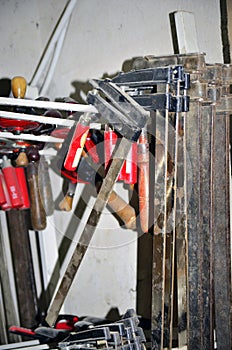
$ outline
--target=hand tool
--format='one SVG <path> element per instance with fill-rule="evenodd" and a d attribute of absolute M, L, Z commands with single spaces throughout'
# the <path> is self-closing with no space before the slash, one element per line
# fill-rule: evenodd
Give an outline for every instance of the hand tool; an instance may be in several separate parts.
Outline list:
<path fill-rule="evenodd" d="M 80 239 L 68 265 L 65 273 L 58 288 L 57 292 L 49 308 L 46 319 L 47 323 L 51 325 L 54 324 L 64 300 L 83 257 L 88 247 L 88 245 L 93 235 L 102 212 L 107 203 L 108 199 L 123 163 L 130 149 L 132 140 L 136 141 L 141 131 L 141 128 L 145 126 L 149 114 L 132 99 L 119 88 L 113 84 L 109 84 L 111 93 L 107 92 L 107 96 L 114 105 L 113 107 L 95 92 L 89 95 L 88 103 L 93 104 L 104 117 L 108 119 L 109 122 L 117 120 L 121 127 L 123 122 L 126 120 L 125 129 L 124 131 L 124 125 L 118 130 L 123 137 L 114 156 L 112 163 L 104 179 L 95 203 L 87 221 L 87 223 L 81 235 Z M 94 82 L 95 86 L 99 84 Z M 119 102 L 123 99 L 123 103 Z"/>
<path fill-rule="evenodd" d="M 4 232 L 6 228 L 5 223 L 5 219 L 4 215 L 1 215 L 0 230 L 0 267 L 1 265 L 0 274 L 0 296 L 1 302 L 0 313 L 1 335 L 1 343 L 7 344 L 9 342 L 15 342 L 20 340 L 19 337 L 12 335 L 7 332 L 8 327 L 12 324 L 17 324 L 19 321 L 17 310 L 17 303 L 13 302 L 14 298 L 14 288 L 11 277 L 11 270 L 9 266 L 9 261 L 8 257 L 9 251 L 9 244 L 7 244 L 6 237 L 4 236 Z"/>
<path fill-rule="evenodd" d="M 26 147 L 25 143 L 22 147 L 22 144 L 24 143 L 18 142 L 19 146 L 21 146 L 18 152 L 17 158 L 16 158 L 14 162 L 16 166 L 15 169 L 18 180 L 21 190 L 22 194 L 22 198 L 23 204 L 20 208 L 21 210 L 24 209 L 29 209 L 30 207 L 30 200 L 29 195 L 28 188 L 25 171 L 25 168 L 28 164 L 28 159 L 26 153 Z"/>
<path fill-rule="evenodd" d="M 31 204 L 30 212 L 31 216 L 31 220 L 32 226 L 35 231 L 39 231 L 46 228 L 46 213 L 43 204 L 40 192 L 39 182 L 38 178 L 39 166 L 39 161 L 40 157 L 38 149 L 35 145 L 27 148 L 27 154 L 29 161 L 29 163 L 26 170 L 28 183 L 29 187 L 29 191 Z"/>
<path fill-rule="evenodd" d="M 4 176 L 5 181 L 10 198 L 12 208 L 18 208 L 22 206 L 23 205 L 22 194 L 15 168 L 11 165 L 11 161 L 6 157 L 8 156 L 3 156 L 2 168 L 2 172 Z"/>
<path fill-rule="evenodd" d="M 11 132 L 15 134 L 19 134 L 23 131 L 29 132 L 35 129 L 39 126 L 39 123 L 32 121 L 25 121 L 17 119 L 13 120 L 10 118 L 3 118 L 1 115 L 0 120 L 0 130 L 7 131 Z M 26 81 L 23 77 L 17 76 L 11 79 L 11 88 L 14 98 L 19 99 L 24 99 L 24 98 L 26 91 L 27 85 Z M 24 107 L 15 107 L 13 111 L 18 112 L 24 113 L 29 111 Z"/>
<path fill-rule="evenodd" d="M 59 209 L 65 211 L 71 211 L 73 206 L 73 201 L 75 194 L 77 184 L 77 180 L 75 179 L 73 180 L 69 180 L 68 183 L 68 188 L 66 193 L 64 197 L 60 202 L 59 205 Z"/>
<path fill-rule="evenodd" d="M 38 323 L 37 319 L 39 316 L 39 311 L 38 307 L 36 286 L 30 245 L 29 236 L 29 229 L 28 210 L 19 210 L 14 209 L 6 211 L 6 214 L 11 254 L 14 272 L 14 276 L 17 299 L 20 324 L 24 327 L 31 327 Z"/>
<path fill-rule="evenodd" d="M 12 162 L 17 166 L 12 166 L 10 158 L 9 160 L 11 167 L 8 171 L 13 174 L 9 179 L 8 177 L 8 182 L 2 179 L 2 185 L 4 182 L 4 190 L 7 194 L 7 198 L 9 197 L 8 201 L 11 205 L 3 205 L 2 209 L 5 210 L 11 208 L 15 208 L 11 201 L 10 191 L 8 189 L 9 184 L 8 183 L 10 180 L 13 185 L 13 189 L 15 186 L 20 188 L 20 192 L 21 204 L 19 207 L 21 209 L 28 209 L 30 206 L 28 191 L 25 175 L 24 169 L 20 167 L 27 165 L 28 161 L 26 156 L 25 151 L 26 144 L 20 141 L 14 142 L 4 138 L 1 138 L 1 142 L 2 146 L 0 153 L 3 154 L 3 158 L 7 156 L 12 158 Z M 8 174 L 6 171 L 6 177 Z M 15 178 L 18 180 L 15 182 Z M 15 159 L 16 155 L 18 157 Z"/>
<path fill-rule="evenodd" d="M 39 162 L 38 176 L 38 180 L 39 192 L 41 196 L 43 205 L 46 215 L 47 216 L 49 216 L 53 214 L 54 210 L 54 204 L 52 190 L 50 177 L 49 172 L 49 167 L 48 162 L 43 154 L 42 156 L 41 154 Z"/>

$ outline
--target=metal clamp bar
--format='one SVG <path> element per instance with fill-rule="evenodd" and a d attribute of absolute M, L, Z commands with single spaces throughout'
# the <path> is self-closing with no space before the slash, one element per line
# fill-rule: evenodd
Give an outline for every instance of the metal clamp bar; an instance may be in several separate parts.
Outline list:
<path fill-rule="evenodd" d="M 175 84 L 178 80 L 184 82 L 185 89 L 188 80 L 186 74 L 184 73 L 183 66 L 177 66 L 171 67 L 169 66 L 167 67 L 149 68 L 136 70 L 125 73 L 121 73 L 111 81 L 119 86 L 127 86 L 133 88 L 145 86 L 153 86 L 157 84 Z"/>

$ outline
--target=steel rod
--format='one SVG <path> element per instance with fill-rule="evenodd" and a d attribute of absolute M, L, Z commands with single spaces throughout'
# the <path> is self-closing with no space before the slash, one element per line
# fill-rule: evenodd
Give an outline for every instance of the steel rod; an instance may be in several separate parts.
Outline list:
<path fill-rule="evenodd" d="M 93 113 L 97 113 L 97 109 L 94 106 L 90 105 L 86 105 L 75 103 L 56 102 L 50 101 L 30 100 L 31 99 L 10 98 L 0 97 L 0 105 L 7 106 L 17 106 L 30 107 L 46 109 L 67 110 L 65 111 L 79 112 L 83 113 L 86 112 Z"/>

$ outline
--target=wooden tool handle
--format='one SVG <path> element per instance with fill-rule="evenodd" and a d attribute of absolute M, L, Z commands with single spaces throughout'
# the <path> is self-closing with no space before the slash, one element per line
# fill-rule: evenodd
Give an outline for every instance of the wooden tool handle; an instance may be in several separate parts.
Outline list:
<path fill-rule="evenodd" d="M 26 152 L 23 148 L 19 153 L 18 156 L 15 161 L 16 166 L 21 167 L 26 167 L 28 164 L 29 163 L 28 158 L 26 154 Z"/>
<path fill-rule="evenodd" d="M 44 156 L 40 156 L 39 167 L 38 179 L 39 183 L 39 190 L 45 211 L 47 216 L 49 216 L 53 214 L 54 210 L 54 204 L 52 190 L 49 172 L 48 162 L 46 160 Z"/>
<path fill-rule="evenodd" d="M 11 85 L 12 93 L 15 98 L 24 98 L 26 93 L 27 84 L 26 79 L 20 76 L 15 76 L 11 81 Z"/>
<path fill-rule="evenodd" d="M 42 202 L 40 193 L 39 189 L 38 176 L 38 162 L 30 162 L 27 167 L 27 178 L 29 187 L 31 206 L 31 220 L 33 229 L 36 231 L 44 230 L 46 227 L 46 215 L 44 207 Z"/>
<path fill-rule="evenodd" d="M 134 208 L 127 203 L 119 196 L 118 196 L 116 192 L 112 191 L 111 193 L 107 204 L 110 208 L 124 223 L 127 229 L 132 229 L 132 230 L 136 229 L 136 214 Z"/>
<path fill-rule="evenodd" d="M 73 181 L 69 181 L 68 185 L 68 189 L 66 194 L 64 198 L 63 198 L 59 204 L 59 206 L 60 210 L 65 211 L 71 211 L 72 209 L 73 201 L 77 184 L 72 182 Z"/>
<path fill-rule="evenodd" d="M 67 193 L 64 198 L 60 201 L 59 206 L 60 210 L 65 211 L 71 211 L 72 209 L 74 194 L 71 193 Z"/>

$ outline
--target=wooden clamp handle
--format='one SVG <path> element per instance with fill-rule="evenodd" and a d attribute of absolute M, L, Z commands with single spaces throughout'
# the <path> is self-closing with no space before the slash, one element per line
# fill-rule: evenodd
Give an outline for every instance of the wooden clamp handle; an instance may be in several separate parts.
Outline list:
<path fill-rule="evenodd" d="M 136 229 L 136 214 L 134 208 L 127 203 L 119 196 L 117 194 L 115 191 L 112 191 L 108 200 L 107 204 L 113 211 L 124 223 L 127 229 L 132 229 L 132 230 Z"/>

